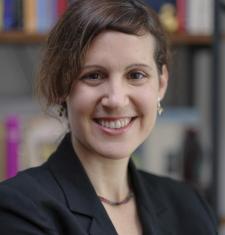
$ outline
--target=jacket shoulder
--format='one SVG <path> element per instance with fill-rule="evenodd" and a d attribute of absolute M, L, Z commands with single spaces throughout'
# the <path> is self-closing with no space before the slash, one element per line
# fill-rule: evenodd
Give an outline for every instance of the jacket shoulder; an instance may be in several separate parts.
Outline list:
<path fill-rule="evenodd" d="M 188 215 L 192 213 L 200 217 L 208 218 L 210 223 L 211 223 L 215 229 L 218 227 L 218 223 L 214 213 L 204 197 L 200 194 L 196 188 L 184 182 L 170 178 L 169 177 L 156 175 L 140 170 L 140 174 L 146 188 L 148 190 L 152 192 L 152 188 L 156 192 L 157 196 L 163 200 L 165 204 L 177 213 L 183 214 L 184 213 Z"/>
<path fill-rule="evenodd" d="M 48 168 L 48 166 L 45 162 L 43 165 L 25 170 L 18 173 L 16 176 L 4 181 L 0 183 L 0 193 L 5 190 L 8 189 L 13 190 L 11 191 L 19 192 L 25 196 L 28 197 L 34 201 L 38 202 L 41 198 L 45 198 L 52 197 L 57 199 L 58 200 L 62 200 L 64 197 L 54 177 L 51 172 Z"/>
<path fill-rule="evenodd" d="M 39 199 L 44 193 L 44 188 L 35 176 L 34 176 L 36 171 L 41 172 L 37 169 L 30 169 L 30 170 L 21 172 L 16 176 L 10 179 L 0 183 L 0 225 L 2 234 L 15 234 L 20 235 L 25 234 L 52 234 L 53 227 L 51 223 L 44 213 L 40 210 L 42 201 Z"/>

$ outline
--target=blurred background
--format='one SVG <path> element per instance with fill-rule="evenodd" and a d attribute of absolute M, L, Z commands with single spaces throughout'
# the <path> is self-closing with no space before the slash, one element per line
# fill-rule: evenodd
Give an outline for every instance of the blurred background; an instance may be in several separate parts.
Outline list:
<path fill-rule="evenodd" d="M 213 209 L 218 219 L 220 234 L 225 235 L 225 111 L 225 1 L 221 0 L 146 0 L 158 13 L 162 22 L 168 33 L 171 42 L 172 56 L 169 85 L 167 94 L 162 104 L 164 108 L 163 114 L 158 118 L 156 126 L 151 135 L 145 142 L 134 154 L 134 159 L 139 167 L 153 173 L 167 176 L 184 181 L 194 186 L 206 199 Z M 0 0 L 0 180 L 12 177 L 20 170 L 41 164 L 56 147 L 60 139 L 66 131 L 66 123 L 44 114 L 34 94 L 34 81 L 36 77 L 43 49 L 50 29 L 72 1 L 64 0 Z"/>

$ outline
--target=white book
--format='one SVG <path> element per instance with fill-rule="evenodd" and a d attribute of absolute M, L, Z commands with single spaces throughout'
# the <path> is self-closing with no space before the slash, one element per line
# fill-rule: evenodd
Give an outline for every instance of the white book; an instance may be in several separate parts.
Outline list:
<path fill-rule="evenodd" d="M 214 0 L 201 0 L 205 3 L 203 3 L 204 8 L 202 16 L 202 23 L 203 25 L 202 30 L 202 34 L 211 35 L 213 34 L 214 24 Z"/>
<path fill-rule="evenodd" d="M 186 12 L 187 10 L 186 16 L 187 16 L 186 20 L 186 24 L 187 32 L 191 34 L 200 35 L 211 35 L 213 32 L 213 26 L 214 20 L 213 22 L 214 16 L 214 0 L 188 0 L 186 3 Z"/>

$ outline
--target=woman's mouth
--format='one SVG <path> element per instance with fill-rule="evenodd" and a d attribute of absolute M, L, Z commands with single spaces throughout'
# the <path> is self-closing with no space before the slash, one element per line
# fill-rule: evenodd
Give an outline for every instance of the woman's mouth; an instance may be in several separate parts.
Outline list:
<path fill-rule="evenodd" d="M 112 129 L 117 129 L 126 127 L 130 122 L 131 120 L 131 118 L 120 118 L 122 119 L 112 120 L 105 120 L 103 119 L 97 120 L 98 124 L 99 124 L 104 127 Z"/>
<path fill-rule="evenodd" d="M 105 131 L 112 133 L 118 133 L 122 131 L 126 131 L 131 125 L 135 117 L 126 117 L 124 118 L 100 118 L 94 119 L 97 124 Z"/>

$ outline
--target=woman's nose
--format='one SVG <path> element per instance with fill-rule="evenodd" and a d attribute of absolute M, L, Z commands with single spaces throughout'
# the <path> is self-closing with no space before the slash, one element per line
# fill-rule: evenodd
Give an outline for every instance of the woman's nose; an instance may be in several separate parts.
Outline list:
<path fill-rule="evenodd" d="M 122 108 L 128 105 L 129 103 L 129 97 L 128 90 L 123 82 L 110 82 L 107 84 L 107 88 L 105 89 L 105 93 L 102 98 L 101 102 L 103 106 L 108 108 L 115 109 Z"/>

